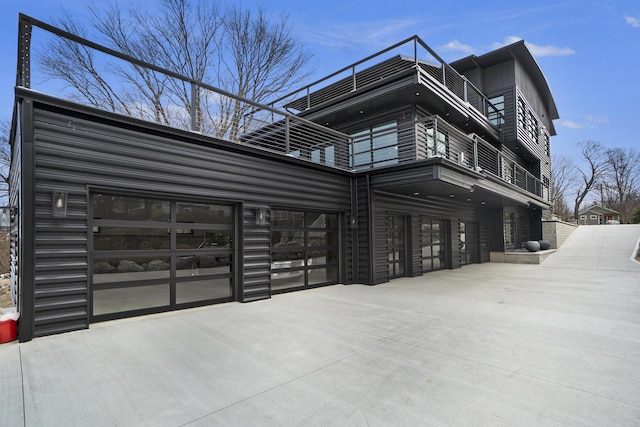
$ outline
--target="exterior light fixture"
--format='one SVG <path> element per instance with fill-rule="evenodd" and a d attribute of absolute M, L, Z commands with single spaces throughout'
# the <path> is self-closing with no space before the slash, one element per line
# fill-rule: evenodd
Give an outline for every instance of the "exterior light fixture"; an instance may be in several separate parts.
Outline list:
<path fill-rule="evenodd" d="M 353 229 L 357 228 L 357 216 L 355 215 L 351 215 L 347 218 L 348 220 L 349 228 Z"/>
<path fill-rule="evenodd" d="M 68 193 L 60 191 L 54 191 L 52 199 L 52 216 L 58 218 L 65 218 L 67 215 L 67 203 Z"/>
<path fill-rule="evenodd" d="M 255 211 L 256 225 L 264 226 L 267 225 L 267 210 L 264 208 L 256 208 Z"/>

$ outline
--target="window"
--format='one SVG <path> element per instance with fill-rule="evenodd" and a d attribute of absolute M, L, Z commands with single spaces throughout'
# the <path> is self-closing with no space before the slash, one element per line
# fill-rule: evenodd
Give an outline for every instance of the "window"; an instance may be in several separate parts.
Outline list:
<path fill-rule="evenodd" d="M 91 197 L 92 223 L 91 271 L 92 315 L 95 321 L 203 304 L 233 300 L 233 286 L 232 261 L 234 253 L 234 211 L 233 206 L 168 200 L 107 193 L 93 193 Z"/>
<path fill-rule="evenodd" d="M 598 215 L 591 214 L 590 217 L 591 220 L 596 220 L 598 219 Z"/>
<path fill-rule="evenodd" d="M 518 237 L 519 235 L 519 230 L 518 217 L 514 214 L 505 212 L 504 217 L 504 228 L 505 250 L 511 250 L 519 248 L 520 242 Z"/>
<path fill-rule="evenodd" d="M 336 283 L 338 279 L 339 263 L 339 230 L 338 213 L 308 212 L 288 210 L 271 210 L 271 291 L 278 291 Z"/>
<path fill-rule="evenodd" d="M 492 124 L 497 125 L 502 125 L 504 122 L 504 116 L 505 106 L 504 95 L 500 95 L 489 99 L 488 112 L 487 117 Z"/>
<path fill-rule="evenodd" d="M 325 147 L 312 148 L 310 152 L 310 158 L 312 162 L 324 164 L 330 166 L 335 166 L 335 149 L 334 145 L 324 146 Z"/>
<path fill-rule="evenodd" d="M 524 101 L 519 95 L 518 97 L 517 106 L 518 126 L 521 128 L 526 129 L 526 106 Z"/>
<path fill-rule="evenodd" d="M 444 221 L 440 220 L 433 220 L 423 216 L 421 219 L 421 251 L 422 267 L 423 273 L 426 272 L 442 269 L 446 267 L 446 260 L 445 241 L 446 243 Z"/>
<path fill-rule="evenodd" d="M 587 219 L 586 218 L 586 215 L 580 215 L 580 219 L 583 220 Z"/>
<path fill-rule="evenodd" d="M 537 120 L 533 112 L 529 111 L 527 115 L 527 126 L 526 126 L 529 138 L 534 142 L 538 143 L 539 129 Z"/>
<path fill-rule="evenodd" d="M 545 151 L 547 155 L 547 156 L 551 156 L 550 147 L 550 136 L 546 130 L 547 129 L 543 130 L 543 138 L 545 147 Z"/>
<path fill-rule="evenodd" d="M 434 127 L 427 128 L 427 157 L 442 157 L 447 158 L 448 150 L 448 137 L 447 133 L 437 130 L 437 134 L 434 139 Z"/>
<path fill-rule="evenodd" d="M 372 168 L 390 165 L 398 163 L 398 148 L 397 125 L 396 120 L 390 122 L 374 125 L 366 129 L 351 133 L 354 141 L 350 150 L 351 159 L 349 164 L 356 169 L 361 169 Z"/>
<path fill-rule="evenodd" d="M 504 158 L 501 158 L 502 168 L 502 179 L 507 182 L 512 183 L 514 183 L 514 178 L 515 166 L 514 162 L 511 161 Z"/>

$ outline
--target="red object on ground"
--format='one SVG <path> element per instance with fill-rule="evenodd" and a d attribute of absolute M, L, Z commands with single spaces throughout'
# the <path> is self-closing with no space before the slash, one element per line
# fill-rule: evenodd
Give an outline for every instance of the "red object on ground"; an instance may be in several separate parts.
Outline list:
<path fill-rule="evenodd" d="M 12 341 L 17 338 L 17 325 L 15 320 L 10 319 L 6 320 L 0 321 L 0 343 L 4 343 Z"/>

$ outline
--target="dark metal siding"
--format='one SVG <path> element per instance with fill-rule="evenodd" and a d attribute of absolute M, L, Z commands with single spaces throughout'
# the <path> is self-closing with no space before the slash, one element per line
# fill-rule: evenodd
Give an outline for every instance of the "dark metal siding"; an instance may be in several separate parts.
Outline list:
<path fill-rule="evenodd" d="M 406 223 L 410 228 L 408 235 L 411 245 L 412 253 L 407 255 L 411 269 L 407 271 L 407 275 L 419 276 L 422 272 L 420 254 L 420 215 L 425 215 L 434 219 L 443 219 L 447 224 L 449 242 L 447 246 L 447 258 L 451 261 L 447 268 L 457 268 L 461 267 L 460 258 L 459 221 L 466 221 L 476 222 L 478 226 L 478 231 L 480 262 L 489 262 L 489 210 L 485 208 L 443 199 L 428 199 L 424 200 L 375 191 L 375 245 L 372 246 L 375 254 L 375 276 L 370 283 L 376 284 L 385 282 L 389 280 L 388 270 L 387 225 L 386 217 L 390 214 L 404 214 L 412 219 Z"/>
<path fill-rule="evenodd" d="M 243 240 L 243 269 L 242 276 L 237 280 L 240 293 L 240 301 L 247 302 L 263 299 L 270 298 L 270 232 L 269 225 L 256 225 L 256 209 L 268 209 L 268 204 L 253 203 L 244 205 L 243 214 L 243 228 L 242 232 Z"/>
<path fill-rule="evenodd" d="M 22 271 L 21 265 L 23 259 L 20 253 L 22 236 L 21 226 L 22 222 L 19 213 L 21 205 L 20 200 L 22 193 L 22 133 L 20 127 L 21 117 L 18 113 L 14 124 L 16 131 L 12 145 L 12 155 L 10 172 L 9 177 L 9 201 L 11 222 L 10 237 L 10 289 L 12 301 L 16 305 L 21 313 L 23 308 L 20 298 L 21 275 Z M 28 334 L 24 326 L 20 321 L 20 337 L 21 341 L 27 340 L 31 339 L 31 331 L 30 322 L 28 319 L 25 323 L 29 328 Z M 20 103 L 16 103 L 16 111 L 20 111 Z"/>
<path fill-rule="evenodd" d="M 457 218 L 449 221 L 451 225 L 450 228 L 451 231 L 450 235 L 452 252 L 451 253 L 451 268 L 453 269 L 461 267 L 461 262 L 462 254 L 460 248 L 460 226 L 459 219 Z"/>
<path fill-rule="evenodd" d="M 358 273 L 354 278 L 355 283 L 371 284 L 373 279 L 372 271 L 373 265 L 373 257 L 371 249 L 373 245 L 371 229 L 372 219 L 372 212 L 371 207 L 372 199 L 368 183 L 369 183 L 368 175 L 357 179 L 357 202 L 358 206 L 357 229 L 357 239 L 358 255 L 356 259 L 357 265 L 353 271 Z"/>
<path fill-rule="evenodd" d="M 349 213 L 351 203 L 349 177 L 313 167 L 288 159 L 281 161 L 244 153 L 225 142 L 207 143 L 195 136 L 193 140 L 183 134 L 171 133 L 162 134 L 93 118 L 69 111 L 64 111 L 43 105 L 35 112 L 35 198 L 36 202 L 34 306 L 35 336 L 88 327 L 88 288 L 87 203 L 88 189 L 92 186 L 141 192 L 185 198 L 193 197 L 237 203 L 245 208 L 240 215 L 242 240 L 237 247 L 241 256 L 238 299 L 248 301 L 269 297 L 270 261 L 268 227 L 255 225 L 255 207 L 269 208 L 271 204 Z M 63 219 L 51 218 L 53 190 L 68 192 L 68 216 Z"/>
<path fill-rule="evenodd" d="M 20 134 L 19 140 L 20 150 L 20 169 L 18 203 L 18 271 L 18 308 L 22 318 L 18 324 L 20 341 L 30 341 L 34 335 L 34 279 L 35 275 L 34 266 L 35 253 L 34 240 L 35 207 L 34 184 L 34 116 L 33 103 L 27 100 L 19 100 L 18 105 L 18 114 Z"/>
<path fill-rule="evenodd" d="M 478 226 L 479 250 L 480 255 L 479 260 L 482 263 L 490 262 L 490 251 L 489 247 L 490 233 L 490 212 L 485 212 L 478 216 Z"/>
<path fill-rule="evenodd" d="M 483 80 L 481 84 L 482 85 L 482 89 L 486 94 L 498 89 L 503 89 L 515 85 L 514 73 L 515 61 L 511 60 L 512 61 L 506 61 L 483 69 L 481 75 Z M 477 76 L 475 79 L 470 79 L 473 81 L 477 81 Z"/>
<path fill-rule="evenodd" d="M 489 229 L 489 251 L 501 252 L 505 251 L 504 230 L 504 214 L 502 209 L 493 209 L 489 214 L 489 222 L 490 220 Z"/>
<path fill-rule="evenodd" d="M 407 274 L 413 277 L 419 276 L 423 274 L 422 267 L 422 236 L 421 229 L 422 231 L 421 219 L 419 215 L 413 215 L 410 219 L 411 224 L 410 231 L 410 243 L 409 241 L 410 249 L 410 270 Z"/>
<path fill-rule="evenodd" d="M 378 205 L 379 197 L 380 196 L 376 195 L 376 208 L 374 211 L 374 228 L 373 232 L 374 238 L 374 246 L 371 247 L 374 251 L 373 279 L 372 284 L 379 284 L 389 281 L 389 265 L 388 228 L 388 219 L 387 221 L 388 209 Z"/>

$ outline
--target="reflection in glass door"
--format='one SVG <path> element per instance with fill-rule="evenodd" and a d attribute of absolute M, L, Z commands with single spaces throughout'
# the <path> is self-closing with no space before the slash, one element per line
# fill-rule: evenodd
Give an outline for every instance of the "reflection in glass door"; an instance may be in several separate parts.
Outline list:
<path fill-rule="evenodd" d="M 388 254 L 389 276 L 390 279 L 405 276 L 405 218 L 402 216 L 387 216 L 388 236 Z"/>
<path fill-rule="evenodd" d="M 423 273 L 446 268 L 446 261 L 445 240 L 446 242 L 444 221 L 440 220 L 432 220 L 422 216 L 421 225 L 421 249 L 422 269 Z"/>
<path fill-rule="evenodd" d="M 465 265 L 478 262 L 478 252 L 477 248 L 478 244 L 477 224 L 472 222 L 459 222 L 460 253 L 461 265 Z"/>

